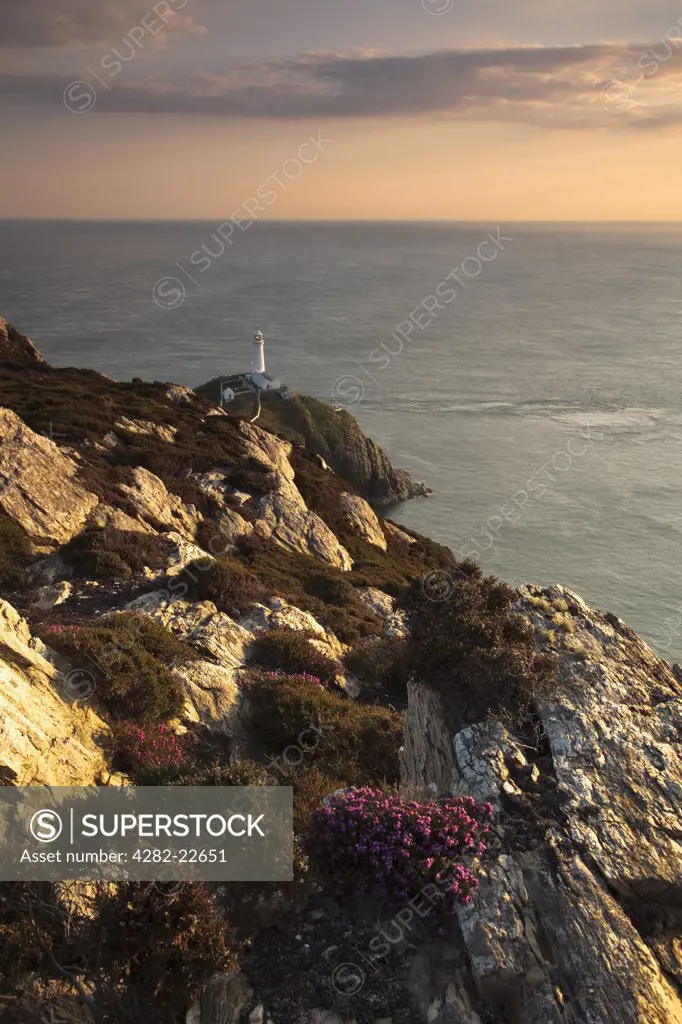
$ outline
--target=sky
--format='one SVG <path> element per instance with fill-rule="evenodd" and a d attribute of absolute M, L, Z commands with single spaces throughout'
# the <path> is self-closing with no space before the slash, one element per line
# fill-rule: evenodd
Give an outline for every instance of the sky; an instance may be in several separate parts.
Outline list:
<path fill-rule="evenodd" d="M 682 6 L 671 0 L 414 0 L 9 0 L 0 0 L 0 129 L 5 146 L 0 168 L 0 217 L 127 219 L 218 219 L 238 224 L 256 219 L 375 220 L 682 220 Z"/>

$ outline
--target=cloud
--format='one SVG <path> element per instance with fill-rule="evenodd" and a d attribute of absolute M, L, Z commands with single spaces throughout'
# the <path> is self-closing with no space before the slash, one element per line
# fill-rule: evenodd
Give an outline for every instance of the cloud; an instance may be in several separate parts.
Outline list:
<path fill-rule="evenodd" d="M 109 92 L 101 92 L 96 109 L 102 113 L 198 116 L 220 118 L 320 119 L 347 118 L 433 118 L 466 121 L 520 122 L 554 128 L 634 127 L 641 129 L 663 128 L 682 122 L 682 76 L 675 39 L 663 44 L 597 44 L 557 47 L 538 46 L 438 51 L 414 55 L 351 54 L 304 54 L 292 60 L 240 67 L 222 75 L 205 75 L 193 78 L 135 81 L 122 75 Z M 64 82 L 58 78 L 0 75 L 0 92 L 61 101 Z"/>
<path fill-rule="evenodd" d="M 112 44 L 123 37 L 156 7 L 165 12 L 168 30 L 201 32 L 202 28 L 191 17 L 182 12 L 190 0 L 170 0 L 160 3 L 155 0 L 0 0 L 0 46 L 31 47 L 74 47 L 95 44 Z"/>

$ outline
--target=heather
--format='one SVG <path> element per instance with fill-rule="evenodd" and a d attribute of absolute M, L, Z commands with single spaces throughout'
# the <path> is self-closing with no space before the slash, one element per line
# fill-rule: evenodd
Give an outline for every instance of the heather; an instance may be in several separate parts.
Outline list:
<path fill-rule="evenodd" d="M 317 678 L 253 671 L 247 678 L 245 693 L 249 707 L 249 728 L 252 741 L 260 746 L 264 755 L 279 758 L 272 770 L 276 776 L 291 778 L 294 771 L 300 786 L 306 786 L 306 774 L 313 768 L 346 785 L 372 785 L 397 784 L 399 777 L 398 751 L 403 739 L 403 715 L 389 709 L 352 700 L 341 693 L 328 691 Z M 310 797 L 301 795 L 304 802 Z"/>
<path fill-rule="evenodd" d="M 180 778 L 183 772 L 189 769 L 194 752 L 190 734 L 177 735 L 164 723 L 154 723 L 140 725 L 134 722 L 116 723 L 112 731 L 112 767 L 128 774 L 136 785 L 167 785 Z"/>
<path fill-rule="evenodd" d="M 492 811 L 490 804 L 479 805 L 470 796 L 423 804 L 367 786 L 334 794 L 311 818 L 305 847 L 313 863 L 328 881 L 337 898 L 347 901 L 379 900 L 382 906 L 403 905 L 422 891 L 429 882 L 454 901 L 468 902 L 478 885 L 470 862 L 485 851 L 484 841 Z"/>
<path fill-rule="evenodd" d="M 175 638 L 169 631 L 146 616 L 120 612 L 92 625 L 82 623 L 69 626 L 58 625 L 46 627 L 43 631 L 45 641 L 69 657 L 74 667 L 86 671 L 93 680 L 95 696 L 116 720 L 135 719 L 143 722 L 168 720 L 180 714 L 184 705 L 184 694 L 181 684 L 169 670 L 175 665 L 195 659 L 197 655 L 193 649 Z"/>
<path fill-rule="evenodd" d="M 279 669 L 285 673 L 292 675 L 309 674 L 328 683 L 334 680 L 337 669 L 335 662 L 327 655 L 317 649 L 309 642 L 315 639 L 315 633 L 283 627 L 270 630 L 262 630 L 256 635 L 253 647 L 253 658 L 259 665 Z"/>

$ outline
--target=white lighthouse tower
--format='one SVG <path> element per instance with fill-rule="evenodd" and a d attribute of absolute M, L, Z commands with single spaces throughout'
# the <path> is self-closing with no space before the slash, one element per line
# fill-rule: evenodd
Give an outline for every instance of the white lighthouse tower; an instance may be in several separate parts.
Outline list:
<path fill-rule="evenodd" d="M 262 332 L 258 330 L 254 337 L 252 352 L 252 358 L 250 378 L 252 384 L 258 391 L 277 391 L 281 389 L 282 385 L 280 381 L 270 376 L 265 370 L 265 361 L 264 340 Z"/>
<path fill-rule="evenodd" d="M 264 338 L 261 331 L 257 331 L 254 337 L 252 355 L 251 374 L 265 374 L 265 368 Z"/>

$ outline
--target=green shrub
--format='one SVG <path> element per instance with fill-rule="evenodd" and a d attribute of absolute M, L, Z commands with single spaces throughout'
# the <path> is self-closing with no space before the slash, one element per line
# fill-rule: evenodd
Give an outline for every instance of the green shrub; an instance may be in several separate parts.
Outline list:
<path fill-rule="evenodd" d="M 28 538 L 22 529 L 10 519 L 0 516 L 0 586 L 11 590 L 20 586 L 23 582 L 25 569 L 32 559 L 31 547 Z"/>
<path fill-rule="evenodd" d="M 245 687 L 250 710 L 248 727 L 254 741 L 261 745 L 264 753 L 275 758 L 269 762 L 269 773 L 288 785 L 287 779 L 297 780 L 300 786 L 303 775 L 315 769 L 343 786 L 397 784 L 399 777 L 398 751 L 403 737 L 403 716 L 386 708 L 356 702 L 312 682 L 304 682 L 253 671 Z M 291 747 L 298 751 L 296 757 L 289 757 L 286 750 Z"/>
<path fill-rule="evenodd" d="M 361 640 L 343 659 L 345 667 L 367 687 L 381 691 L 386 695 L 403 701 L 407 691 L 408 675 L 405 668 L 406 640 L 394 637 L 377 637 Z"/>
<path fill-rule="evenodd" d="M 288 674 L 308 673 L 327 682 L 333 682 L 337 671 L 336 663 L 328 656 L 318 650 L 310 644 L 309 640 L 314 638 L 315 634 L 311 632 L 286 628 L 260 630 L 256 635 L 252 650 L 254 661 L 265 667 L 276 669 Z"/>
<path fill-rule="evenodd" d="M 444 695 L 447 710 L 456 726 L 484 718 L 489 713 L 504 709 L 515 714 L 527 712 L 535 699 L 551 692 L 556 663 L 554 656 L 536 652 L 534 630 L 527 620 L 511 610 L 516 596 L 512 589 L 492 576 L 484 577 L 477 563 L 468 561 L 452 567 L 448 597 L 441 601 L 429 601 L 418 587 L 410 594 L 409 611 L 410 640 L 407 646 L 406 669 Z"/>
<path fill-rule="evenodd" d="M 176 579 L 187 588 L 184 592 L 190 601 L 212 601 L 218 609 L 236 617 L 246 614 L 254 603 L 258 603 L 267 597 L 267 593 L 256 576 L 238 560 L 230 558 L 219 558 L 213 561 L 206 559 L 195 561 L 186 566 Z"/>
<path fill-rule="evenodd" d="M 102 530 L 86 530 L 67 544 L 63 552 L 80 575 L 95 579 L 126 579 L 146 568 L 161 569 L 167 562 L 174 545 L 164 537 L 108 527 Z"/>
<path fill-rule="evenodd" d="M 49 627 L 43 632 L 46 642 L 64 652 L 74 665 L 90 673 L 94 679 L 96 695 L 116 719 L 134 719 L 140 721 L 165 721 L 178 715 L 184 707 L 183 685 L 169 672 L 170 665 L 195 660 L 198 656 L 194 650 L 181 642 L 162 626 L 145 616 L 126 613 L 120 613 L 99 621 L 97 625 L 82 624 L 69 627 Z"/>

